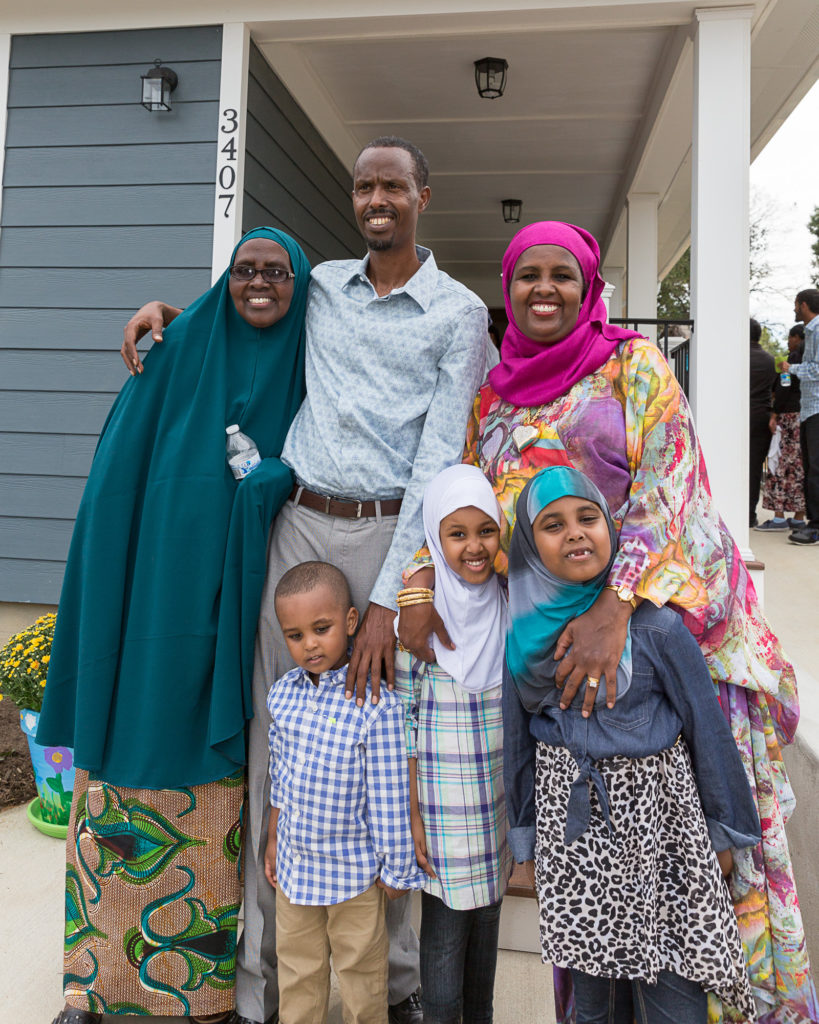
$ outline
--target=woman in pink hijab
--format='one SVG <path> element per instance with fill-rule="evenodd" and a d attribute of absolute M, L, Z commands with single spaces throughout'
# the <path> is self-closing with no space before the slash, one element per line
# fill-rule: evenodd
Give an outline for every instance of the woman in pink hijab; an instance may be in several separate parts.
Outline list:
<path fill-rule="evenodd" d="M 555 655 L 563 660 L 555 675 L 564 685 L 562 707 L 570 704 L 584 679 L 592 680 L 584 699 L 591 709 L 596 686 L 606 687 L 609 708 L 614 704 L 617 666 L 625 644 L 629 617 L 640 600 L 669 605 L 676 610 L 701 646 L 750 777 L 754 779 L 763 839 L 759 847 L 736 853 L 730 885 L 758 1010 L 768 1024 L 819 1020 L 784 827 L 794 805 L 779 746 L 792 741 L 798 719 L 795 675 L 762 613 L 746 567 L 712 500 L 705 466 L 685 396 L 658 348 L 645 338 L 607 323 L 597 242 L 587 231 L 569 224 L 547 221 L 525 226 L 512 240 L 503 259 L 503 290 L 509 325 L 502 341 L 501 360 L 477 395 L 468 425 L 464 461 L 479 466 L 493 485 L 511 532 L 517 498 L 531 476 L 547 465 L 570 464 L 588 475 L 604 494 L 619 533 L 619 546 L 605 588 L 590 609 L 567 625 Z M 432 631 L 448 642 L 445 626 L 430 605 L 417 605 L 401 616 L 400 642 L 422 660 L 435 660 L 428 641 Z M 570 988 L 562 972 L 556 986 L 559 1022 L 572 1020 Z M 422 553 L 414 566 L 413 585 L 433 586 L 434 570 Z M 710 995 L 709 1021 L 723 1020 L 721 1004 Z M 495 568 L 505 572 L 505 555 L 502 551 Z"/>

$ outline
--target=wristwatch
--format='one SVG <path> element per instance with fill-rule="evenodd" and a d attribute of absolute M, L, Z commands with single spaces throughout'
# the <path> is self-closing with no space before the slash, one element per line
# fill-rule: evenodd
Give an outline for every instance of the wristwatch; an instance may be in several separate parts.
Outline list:
<path fill-rule="evenodd" d="M 631 604 L 632 608 L 636 610 L 637 604 L 634 592 L 631 589 L 624 585 L 617 586 L 611 585 L 606 585 L 604 589 L 613 591 L 621 602 Z"/>

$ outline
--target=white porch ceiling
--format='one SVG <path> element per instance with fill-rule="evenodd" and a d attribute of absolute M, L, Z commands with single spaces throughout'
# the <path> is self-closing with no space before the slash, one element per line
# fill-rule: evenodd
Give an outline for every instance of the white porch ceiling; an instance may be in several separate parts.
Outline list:
<path fill-rule="evenodd" d="M 639 4 L 583 3 L 541 4 L 537 10 L 364 18 L 253 23 L 253 39 L 348 167 L 367 140 L 382 134 L 400 134 L 419 144 L 431 163 L 432 203 L 420 222 L 420 240 L 434 249 L 439 264 L 479 292 L 490 305 L 502 303 L 498 276 L 501 256 L 516 227 L 502 221 L 501 200 L 512 197 L 523 200 L 523 223 L 539 219 L 563 219 L 583 225 L 599 237 L 609 265 L 624 266 L 626 243 L 624 204 L 628 192 L 656 192 L 659 198 L 659 264 L 664 273 L 687 244 L 690 227 L 691 137 L 694 3 Z M 757 152 L 819 75 L 819 5 L 813 0 L 775 0 L 754 5 L 752 143 Z M 474 86 L 473 61 L 486 55 L 506 58 L 510 65 L 506 93 L 500 100 L 481 100 Z"/>
<path fill-rule="evenodd" d="M 309 0 L 295 16 L 293 0 L 244 0 L 240 11 L 233 0 L 145 0 L 137 5 L 98 0 L 40 0 L 35 4 L 3 4 L 4 33 L 63 32 L 246 21 L 265 56 L 347 167 L 370 137 L 384 133 L 404 134 L 423 147 L 432 167 L 433 203 L 421 222 L 421 240 L 435 247 L 440 263 L 495 304 L 500 302 L 498 270 L 502 253 L 514 229 L 501 221 L 500 200 L 510 197 L 523 199 L 523 222 L 550 217 L 581 223 L 599 237 L 609 266 L 625 266 L 625 203 L 628 192 L 655 192 L 659 198 L 659 267 L 665 273 L 688 242 L 690 223 L 692 78 L 694 9 L 737 7 L 737 0 L 644 0 L 514 0 L 514 10 L 504 10 L 498 0 L 391 0 L 388 10 L 382 0 Z M 756 156 L 819 76 L 819 2 L 815 0 L 752 0 L 751 157 Z M 472 61 L 486 55 L 505 57 L 510 64 L 507 94 L 494 102 L 477 98 Z"/>

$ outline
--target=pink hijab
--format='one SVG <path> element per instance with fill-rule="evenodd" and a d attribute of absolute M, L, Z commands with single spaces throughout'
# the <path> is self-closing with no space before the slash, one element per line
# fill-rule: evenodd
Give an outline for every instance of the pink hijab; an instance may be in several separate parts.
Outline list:
<path fill-rule="evenodd" d="M 604 282 L 599 273 L 600 249 L 593 236 L 583 229 L 563 222 L 545 221 L 525 226 L 514 236 L 503 258 L 502 275 L 505 305 L 509 323 L 503 338 L 500 363 L 489 373 L 488 380 L 493 389 L 505 400 L 519 407 L 546 404 L 566 393 L 573 385 L 603 365 L 620 342 L 640 334 L 608 323 L 606 310 L 602 297 Z M 517 262 L 523 252 L 533 246 L 543 244 L 559 245 L 572 253 L 579 263 L 587 289 L 574 329 L 564 338 L 550 345 L 544 345 L 527 337 L 514 321 L 509 298 L 509 286 Z"/>

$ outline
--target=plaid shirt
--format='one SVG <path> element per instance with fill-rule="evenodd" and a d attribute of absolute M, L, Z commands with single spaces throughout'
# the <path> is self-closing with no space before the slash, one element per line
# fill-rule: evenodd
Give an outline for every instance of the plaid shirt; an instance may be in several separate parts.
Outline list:
<path fill-rule="evenodd" d="M 819 315 L 812 318 L 805 326 L 805 343 L 802 362 L 791 366 L 789 371 L 799 379 L 801 396 L 800 421 L 803 422 L 813 415 L 819 414 Z"/>
<path fill-rule="evenodd" d="M 464 690 L 438 664 L 424 664 L 408 654 L 396 653 L 396 690 L 405 702 L 407 756 L 417 758 L 418 797 L 421 814 L 425 826 L 428 855 L 438 878 L 424 878 L 425 889 L 454 910 L 467 910 L 490 905 L 502 898 L 512 869 L 512 857 L 508 845 L 502 762 L 503 732 L 500 685 L 478 694 Z"/>
<path fill-rule="evenodd" d="M 379 876 L 385 884 L 400 889 L 422 888 L 425 876 L 416 863 L 409 819 L 408 767 L 405 755 L 403 709 L 400 697 L 383 689 L 377 706 L 366 700 L 363 708 L 345 698 L 347 667 L 321 674 L 317 688 L 303 669 L 294 668 L 271 686 L 267 701 L 272 720 L 269 732 L 271 759 L 271 805 L 280 808 L 277 833 L 277 880 L 288 899 L 296 904 L 324 906 L 339 903 L 366 891 Z"/>

